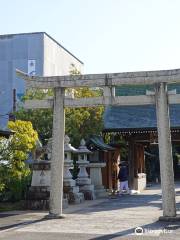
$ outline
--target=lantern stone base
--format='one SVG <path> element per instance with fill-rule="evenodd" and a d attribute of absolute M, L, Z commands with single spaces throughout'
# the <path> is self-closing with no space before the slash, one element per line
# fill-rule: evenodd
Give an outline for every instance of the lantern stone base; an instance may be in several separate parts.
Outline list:
<path fill-rule="evenodd" d="M 49 210 L 49 200 L 27 200 L 26 203 L 26 209 L 31 210 Z M 65 199 L 64 197 L 63 202 L 63 209 L 68 208 L 68 199 Z"/>
<path fill-rule="evenodd" d="M 30 210 L 49 210 L 49 198 L 50 196 L 49 187 L 42 186 L 44 187 L 31 186 L 29 189 L 28 194 L 27 192 L 26 208 Z M 65 197 L 63 200 L 63 208 L 67 208 L 68 206 L 68 201 Z"/>
<path fill-rule="evenodd" d="M 78 186 L 90 185 L 91 183 L 91 179 L 87 177 L 83 177 L 82 178 L 78 178 L 77 177 L 76 182 Z"/>
<path fill-rule="evenodd" d="M 94 192 L 94 185 L 91 184 L 91 179 L 87 177 L 80 177 L 76 179 L 76 182 L 79 187 L 80 191 L 80 192 L 84 194 L 84 199 L 87 200 L 92 200 L 96 199 Z"/>
<path fill-rule="evenodd" d="M 63 186 L 72 187 L 76 186 L 76 181 L 72 179 L 63 179 Z"/>
<path fill-rule="evenodd" d="M 95 200 L 96 199 L 94 191 L 94 185 L 91 184 L 87 185 L 79 186 L 80 188 L 80 193 L 81 191 L 84 195 L 84 199 L 87 200 Z"/>
<path fill-rule="evenodd" d="M 146 188 L 146 174 L 144 173 L 139 173 L 137 178 L 134 178 L 134 189 L 141 192 L 142 191 Z"/>
<path fill-rule="evenodd" d="M 106 165 L 106 163 L 102 162 L 103 163 L 99 162 L 92 162 L 89 164 L 90 172 L 90 178 L 94 187 L 95 196 L 98 198 L 104 197 L 108 196 L 108 194 L 106 190 L 105 190 L 103 185 L 102 184 L 102 173 L 101 168 L 105 167 Z"/>
<path fill-rule="evenodd" d="M 79 186 L 64 186 L 63 189 L 64 193 L 67 195 L 68 203 L 73 204 L 78 204 L 84 201 L 84 197 L 83 193 L 80 193 L 79 190 Z"/>
<path fill-rule="evenodd" d="M 80 191 L 94 191 L 94 185 L 90 184 L 88 185 L 79 186 Z"/>
<path fill-rule="evenodd" d="M 68 194 L 70 192 L 74 193 L 78 193 L 79 191 L 79 186 L 64 186 L 63 189 L 64 193 Z"/>
<path fill-rule="evenodd" d="M 74 192 L 69 192 L 68 195 L 68 202 L 71 204 L 79 204 L 83 202 L 85 200 L 84 195 L 82 192 L 72 193 Z"/>
<path fill-rule="evenodd" d="M 95 200 L 96 198 L 95 193 L 94 195 L 94 191 L 86 190 L 87 191 L 82 190 L 83 196 L 84 194 L 84 199 L 87 200 Z"/>
<path fill-rule="evenodd" d="M 96 197 L 99 198 L 107 197 L 108 196 L 108 192 L 106 190 L 103 186 L 95 186 L 94 192 Z"/>

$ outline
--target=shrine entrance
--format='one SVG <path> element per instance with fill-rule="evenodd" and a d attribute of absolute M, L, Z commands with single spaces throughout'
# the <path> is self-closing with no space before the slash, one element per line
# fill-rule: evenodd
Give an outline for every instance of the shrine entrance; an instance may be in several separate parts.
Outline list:
<path fill-rule="evenodd" d="M 54 89 L 54 99 L 38 100 L 30 100 L 25 103 L 25 108 L 48 108 L 53 107 L 54 111 L 53 120 L 53 137 L 52 150 L 51 173 L 50 202 L 50 208 L 49 217 L 54 218 L 62 218 L 63 179 L 64 149 L 64 125 L 65 121 L 64 116 L 64 107 L 89 107 L 102 105 L 105 106 L 134 106 L 155 104 L 156 109 L 158 132 L 159 151 L 161 178 L 163 212 L 163 219 L 176 218 L 176 206 L 175 197 L 174 178 L 172 152 L 169 113 L 169 104 L 180 104 L 180 95 L 178 94 L 172 95 L 168 93 L 166 84 L 180 82 L 180 69 L 176 70 L 153 71 L 123 73 L 105 74 L 97 74 L 69 76 L 57 76 L 47 77 L 29 76 L 21 71 L 17 70 L 17 75 L 25 80 L 27 88 Z M 151 85 L 154 87 L 154 91 L 151 95 L 131 96 L 123 96 L 119 97 L 115 96 L 115 86 L 128 85 L 128 84 L 135 85 Z M 78 87 L 99 87 L 103 88 L 104 95 L 102 97 L 94 98 L 81 98 L 76 99 L 68 97 L 65 97 L 65 89 L 70 88 L 75 88 Z"/>
<path fill-rule="evenodd" d="M 107 134 L 111 140 L 110 141 L 112 146 L 116 145 L 119 140 L 123 141 L 123 144 L 118 144 L 120 145 L 116 147 L 120 149 L 123 147 L 125 149 L 122 151 L 126 152 L 125 156 L 121 156 L 121 151 L 119 152 L 120 158 L 119 156 L 120 161 L 125 161 L 127 166 L 129 167 L 129 188 L 140 192 L 146 188 L 146 184 L 161 183 L 160 170 L 160 166 L 159 155 L 157 129 L 144 129 L 140 128 L 132 129 L 120 129 L 122 128 L 112 130 L 110 129 L 104 129 L 103 135 L 105 139 Z M 173 148 L 173 159 L 174 177 L 175 181 L 180 179 L 180 168 L 176 154 L 180 154 L 180 127 L 175 128 L 171 127 L 171 137 Z M 126 119 L 128 122 L 127 114 Z M 118 121 L 115 118 L 114 121 Z M 123 120 L 123 115 L 121 119 Z"/>

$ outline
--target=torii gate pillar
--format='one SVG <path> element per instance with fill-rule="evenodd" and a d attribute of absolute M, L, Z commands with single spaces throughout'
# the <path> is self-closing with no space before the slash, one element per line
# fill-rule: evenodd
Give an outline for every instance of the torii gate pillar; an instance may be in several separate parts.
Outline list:
<path fill-rule="evenodd" d="M 155 90 L 156 94 L 155 93 L 156 103 L 157 124 L 158 130 L 159 152 L 160 165 L 161 183 L 162 193 L 163 215 L 164 216 L 159 219 L 165 220 L 176 216 L 176 204 L 175 199 L 174 176 L 173 166 L 172 147 L 171 140 L 170 127 L 169 110 L 168 99 L 167 84 L 162 82 L 163 83 L 160 83 L 156 84 Z"/>
<path fill-rule="evenodd" d="M 62 212 L 63 192 L 63 179 L 64 157 L 64 134 L 65 126 L 64 128 L 65 123 L 64 118 L 65 120 L 64 113 L 64 89 L 62 88 L 55 88 L 54 91 L 54 103 L 53 124 L 53 134 L 52 149 L 51 170 L 51 176 L 50 197 L 50 209 L 49 214 L 46 218 L 62 218 Z"/>

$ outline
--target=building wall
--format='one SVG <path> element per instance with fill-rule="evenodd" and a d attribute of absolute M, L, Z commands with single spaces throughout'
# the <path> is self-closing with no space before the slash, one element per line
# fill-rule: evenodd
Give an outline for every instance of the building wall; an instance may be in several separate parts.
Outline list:
<path fill-rule="evenodd" d="M 23 95 L 25 91 L 25 82 L 21 79 L 16 76 L 15 68 L 19 69 L 29 74 L 31 69 L 30 64 L 31 60 L 33 60 L 35 66 L 34 70 L 36 71 L 32 74 L 41 75 L 65 75 L 69 74 L 70 66 L 73 62 L 78 69 L 82 71 L 82 63 L 50 37 L 45 33 L 41 33 L 14 34 L 0 36 L 0 128 L 5 127 L 8 119 L 8 113 L 12 112 L 13 108 L 13 89 L 16 89 L 17 101 L 20 101 L 20 99 Z"/>
<path fill-rule="evenodd" d="M 28 72 L 28 59 L 36 59 L 36 72 L 41 75 L 43 72 L 43 44 L 42 46 L 43 38 L 43 34 L 18 34 L 16 35 L 6 35 L 0 36 L 0 104 L 0 127 L 5 127 L 8 119 L 8 115 L 7 114 L 13 110 L 13 89 L 16 89 L 17 97 L 18 99 L 24 94 L 25 88 L 25 84 L 23 80 L 18 78 L 16 75 L 15 69 L 17 68 L 25 72 Z"/>
<path fill-rule="evenodd" d="M 44 76 L 48 76 L 67 75 L 69 74 L 71 67 L 72 64 L 74 64 L 77 69 L 81 71 L 82 74 L 83 70 L 83 64 L 75 57 L 67 51 L 61 46 L 48 36 L 46 35 L 44 35 L 44 68 L 43 72 Z"/>

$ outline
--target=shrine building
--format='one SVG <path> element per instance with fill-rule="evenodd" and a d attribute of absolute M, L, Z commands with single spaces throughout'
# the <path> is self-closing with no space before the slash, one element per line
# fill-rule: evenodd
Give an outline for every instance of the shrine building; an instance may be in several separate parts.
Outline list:
<path fill-rule="evenodd" d="M 112 146 L 115 145 L 121 150 L 121 144 L 116 144 L 122 139 L 124 139 L 127 145 L 127 159 L 122 159 L 128 161 L 130 179 L 129 177 L 129 184 L 132 189 L 141 190 L 145 187 L 147 180 L 159 182 L 160 180 L 158 149 L 158 138 L 157 129 L 156 110 L 155 105 L 143 105 L 139 106 L 110 106 L 106 107 L 104 115 L 104 128 L 103 133 L 104 137 L 110 133 Z M 171 135 L 173 146 L 176 151 L 180 150 L 178 147 L 180 147 L 180 104 L 172 104 L 170 107 L 170 113 Z M 137 86 L 124 85 L 115 88 L 115 96 L 125 96 L 148 95 L 152 95 L 154 90 L 151 85 Z M 168 87 L 169 94 L 176 94 L 180 93 L 180 85 L 176 84 L 170 84 Z M 179 167 L 177 159 L 174 162 L 175 177 L 179 179 Z M 116 168 L 114 173 L 111 174 L 115 176 L 118 170 L 117 164 L 118 158 L 116 155 L 115 160 Z M 121 156 L 119 156 L 121 160 Z"/>

